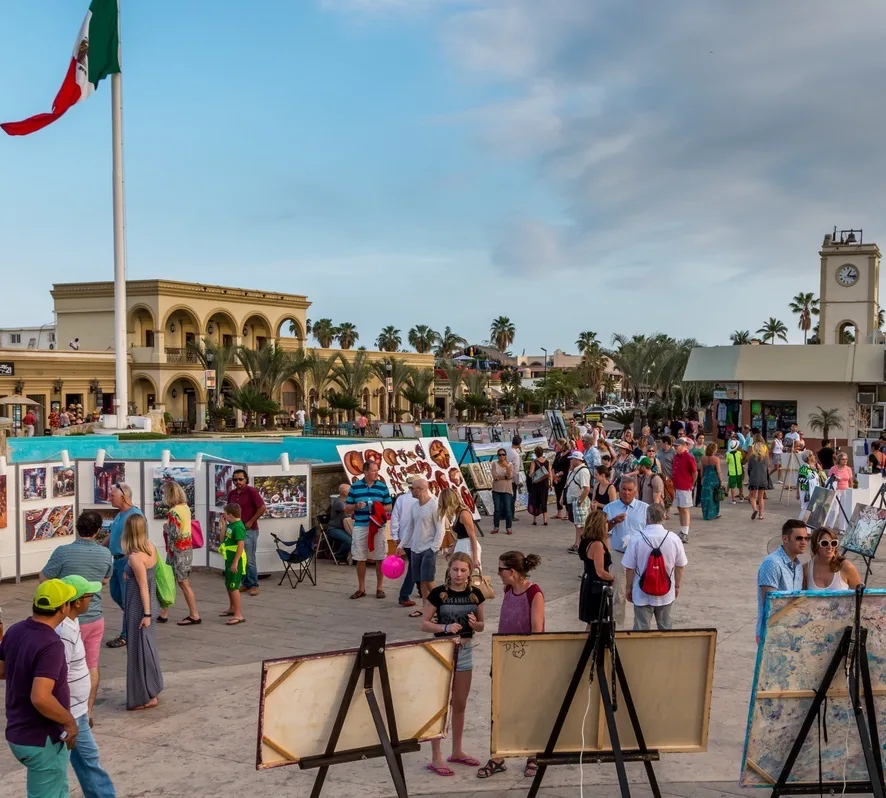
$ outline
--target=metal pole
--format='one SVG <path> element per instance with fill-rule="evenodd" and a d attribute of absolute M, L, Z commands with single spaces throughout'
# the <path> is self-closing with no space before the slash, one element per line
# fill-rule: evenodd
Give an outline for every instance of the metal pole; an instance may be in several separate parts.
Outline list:
<path fill-rule="evenodd" d="M 548 358 L 546 349 L 542 348 L 545 357 L 544 362 L 544 374 L 543 378 L 544 382 L 543 401 L 543 415 L 546 410 L 547 396 L 546 391 L 547 387 L 546 383 L 547 371 Z"/>
<path fill-rule="evenodd" d="M 114 254 L 114 329 L 116 426 L 119 431 L 127 428 L 129 386 L 128 368 L 126 274 L 125 219 L 123 152 L 122 73 L 111 75 L 112 105 L 113 186 Z"/>

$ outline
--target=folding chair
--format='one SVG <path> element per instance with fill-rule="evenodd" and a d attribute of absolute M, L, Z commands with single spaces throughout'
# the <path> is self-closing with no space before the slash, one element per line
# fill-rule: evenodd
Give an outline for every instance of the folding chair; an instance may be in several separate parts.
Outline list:
<path fill-rule="evenodd" d="M 306 531 L 302 524 L 297 541 L 288 541 L 282 540 L 276 535 L 272 533 L 277 553 L 284 566 L 284 572 L 278 586 L 288 577 L 292 589 L 296 588 L 306 577 L 316 586 L 316 541 L 318 529 L 315 525 Z"/>

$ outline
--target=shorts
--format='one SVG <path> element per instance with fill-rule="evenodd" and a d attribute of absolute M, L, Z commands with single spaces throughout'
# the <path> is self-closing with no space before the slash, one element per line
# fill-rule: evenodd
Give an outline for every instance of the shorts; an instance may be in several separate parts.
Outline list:
<path fill-rule="evenodd" d="M 413 579 L 417 582 L 435 582 L 436 574 L 436 552 L 432 549 L 428 549 L 421 552 L 412 552 L 411 557 L 411 563 Z"/>
<path fill-rule="evenodd" d="M 458 647 L 456 667 L 456 672 L 465 671 L 471 671 L 473 668 L 472 639 L 462 639 Z"/>
<path fill-rule="evenodd" d="M 352 560 L 363 562 L 370 559 L 380 562 L 386 557 L 385 532 L 384 528 L 379 529 L 375 535 L 370 548 L 369 533 L 369 526 L 355 525 L 353 529 L 351 554 Z"/>
<path fill-rule="evenodd" d="M 230 569 L 233 559 L 226 559 L 224 565 L 224 582 L 227 590 L 233 592 L 238 591 L 241 585 L 244 574 L 238 566 L 235 573 L 231 573 Z"/>
<path fill-rule="evenodd" d="M 570 503 L 572 510 L 570 515 L 576 527 L 584 527 L 584 525 L 591 507 L 591 503 L 589 499 L 585 499 L 585 501 L 580 503 L 576 501 Z"/>
<path fill-rule="evenodd" d="M 731 489 L 737 489 L 741 490 L 743 486 L 743 475 L 729 475 L 728 480 L 728 487 Z"/>
<path fill-rule="evenodd" d="M 103 617 L 91 622 L 80 624 L 81 638 L 84 646 L 86 663 L 89 670 L 98 668 L 99 664 L 99 658 L 105 625 Z"/>
<path fill-rule="evenodd" d="M 167 553 L 166 563 L 172 568 L 174 574 L 174 580 L 179 583 L 189 579 L 192 565 L 193 553 L 193 549 L 188 549 L 181 551 L 174 551 L 174 553 Z"/>
<path fill-rule="evenodd" d="M 678 508 L 692 508 L 694 505 L 693 490 L 675 490 L 674 506 Z"/>

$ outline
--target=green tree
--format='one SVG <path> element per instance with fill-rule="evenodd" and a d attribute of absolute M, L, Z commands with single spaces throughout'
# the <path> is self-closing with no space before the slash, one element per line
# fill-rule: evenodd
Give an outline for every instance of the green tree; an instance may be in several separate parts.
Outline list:
<path fill-rule="evenodd" d="M 440 364 L 440 368 L 445 374 L 447 383 L 449 387 L 451 407 L 456 410 L 456 417 L 458 420 L 460 413 L 467 407 L 458 405 L 462 400 L 462 389 L 464 377 L 466 370 L 458 365 L 455 361 L 449 360 Z"/>
<path fill-rule="evenodd" d="M 435 353 L 437 357 L 445 359 L 451 359 L 457 351 L 464 349 L 467 345 L 467 340 L 453 332 L 448 325 L 442 334 L 438 336 L 437 344 Z"/>
<path fill-rule="evenodd" d="M 784 323 L 771 316 L 757 331 L 762 337 L 762 342 L 775 344 L 776 339 L 787 342 L 787 328 Z"/>
<path fill-rule="evenodd" d="M 406 385 L 401 394 L 410 404 L 410 411 L 414 418 L 416 414 L 416 408 L 425 409 L 431 406 L 429 399 L 433 392 L 435 377 L 433 368 L 411 368 L 406 379 Z"/>
<path fill-rule="evenodd" d="M 392 403 L 394 408 L 398 407 L 397 399 L 402 393 L 411 371 L 410 367 L 406 364 L 405 360 L 393 357 L 388 357 L 382 360 L 378 360 L 371 363 L 371 367 L 372 371 L 383 386 L 386 386 L 386 378 L 390 375 L 392 382 L 392 391 L 390 392 L 393 399 Z M 390 371 L 388 371 L 388 365 L 390 365 Z"/>
<path fill-rule="evenodd" d="M 417 353 L 424 354 L 430 353 L 440 337 L 438 333 L 426 325 L 416 325 L 409 330 L 408 337 L 408 342 L 414 348 Z"/>
<path fill-rule="evenodd" d="M 395 328 L 393 325 L 388 325 L 382 329 L 376 341 L 376 345 L 380 351 L 389 352 L 397 352 L 400 346 L 402 340 L 400 334 L 400 330 Z"/>
<path fill-rule="evenodd" d="M 730 339 L 733 345 L 743 345 L 750 344 L 751 340 L 751 335 L 750 331 L 744 330 L 736 330 L 730 335 Z"/>
<path fill-rule="evenodd" d="M 366 352 L 358 351 L 352 361 L 342 357 L 337 365 L 333 366 L 330 379 L 340 388 L 340 393 L 350 400 L 347 407 L 340 403 L 338 409 L 347 410 L 349 420 L 353 420 L 355 410 L 362 406 L 363 390 L 373 373 L 373 369 Z"/>
<path fill-rule="evenodd" d="M 257 420 L 261 415 L 267 414 L 271 420 L 279 410 L 279 404 L 265 396 L 254 384 L 247 383 L 234 389 L 230 394 L 230 400 L 233 407 L 243 413 L 245 426 L 251 428 L 257 426 Z"/>
<path fill-rule="evenodd" d="M 600 350 L 601 346 L 596 333 L 591 331 L 584 331 L 579 334 L 576 344 L 580 355 L 587 357 L 588 353 Z"/>
<path fill-rule="evenodd" d="M 837 408 L 833 408 L 826 410 L 819 405 L 816 412 L 809 415 L 809 425 L 812 430 L 822 432 L 822 439 L 830 439 L 830 428 L 843 429 L 844 420 Z"/>
<path fill-rule="evenodd" d="M 314 391 L 318 402 L 325 394 L 332 380 L 333 370 L 341 355 L 336 354 L 324 358 L 312 349 L 306 358 L 305 367 L 305 380 Z M 312 423 L 316 423 L 316 411 L 311 407 L 311 417 Z M 304 394 L 308 396 L 307 386 L 303 386 Z"/>
<path fill-rule="evenodd" d="M 359 335 L 354 324 L 350 322 L 343 322 L 336 327 L 336 337 L 342 349 L 347 350 L 351 349 L 359 339 Z"/>
<path fill-rule="evenodd" d="M 312 334 L 322 349 L 329 349 L 338 333 L 338 330 L 329 318 L 323 318 L 316 321 L 312 327 Z"/>
<path fill-rule="evenodd" d="M 467 404 L 469 409 L 469 420 L 477 420 L 485 410 L 489 408 L 491 404 L 485 393 L 489 383 L 488 377 L 484 373 L 477 371 L 470 371 L 465 376 L 465 391 L 464 400 Z"/>
<path fill-rule="evenodd" d="M 211 408 L 219 408 L 223 403 L 222 387 L 228 368 L 233 362 L 238 347 L 232 343 L 226 346 L 211 338 L 203 338 L 202 340 L 186 342 L 186 349 L 195 356 L 205 371 L 214 371 L 216 389 L 210 393 L 209 404 Z"/>
<path fill-rule="evenodd" d="M 807 342 L 808 334 L 812 326 L 812 317 L 820 314 L 819 306 L 821 301 L 810 292 L 800 292 L 793 299 L 790 304 L 791 311 L 799 317 L 798 326 L 803 332 L 805 345 Z"/>
<path fill-rule="evenodd" d="M 507 316 L 500 316 L 493 320 L 490 327 L 490 340 L 497 349 L 502 352 L 506 352 L 508 348 L 514 340 L 515 336 L 515 326 Z"/>
<path fill-rule="evenodd" d="M 271 343 L 267 343 L 257 350 L 241 346 L 236 349 L 236 358 L 247 374 L 247 383 L 268 400 L 275 403 L 285 381 L 297 377 L 305 367 L 306 356 L 302 350 L 291 352 Z M 275 423 L 274 416 L 269 417 L 269 427 L 273 427 Z"/>

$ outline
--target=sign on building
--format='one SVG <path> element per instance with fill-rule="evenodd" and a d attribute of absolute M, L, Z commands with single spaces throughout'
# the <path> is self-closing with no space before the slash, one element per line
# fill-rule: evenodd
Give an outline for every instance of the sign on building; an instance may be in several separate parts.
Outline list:
<path fill-rule="evenodd" d="M 9 377 L 14 376 L 15 371 L 14 368 L 14 362 L 4 361 L 0 361 L 0 376 L 4 376 Z"/>
<path fill-rule="evenodd" d="M 719 400 L 736 400 L 740 399 L 739 383 L 716 383 L 713 392 L 713 398 Z"/>

